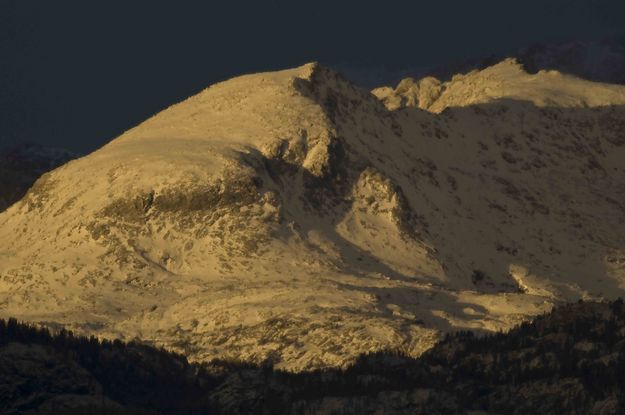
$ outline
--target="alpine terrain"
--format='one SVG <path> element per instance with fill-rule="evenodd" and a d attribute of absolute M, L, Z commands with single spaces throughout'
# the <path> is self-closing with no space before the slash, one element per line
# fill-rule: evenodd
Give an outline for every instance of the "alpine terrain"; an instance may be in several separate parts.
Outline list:
<path fill-rule="evenodd" d="M 396 87 L 383 87 L 370 92 L 355 86 L 335 72 L 314 63 L 290 70 L 243 76 L 215 85 L 143 122 L 92 154 L 70 162 L 39 178 L 22 200 L 0 214 L 0 317 L 14 317 L 56 328 L 63 326 L 81 334 L 141 341 L 185 354 L 194 362 L 222 358 L 273 363 L 276 368 L 298 371 L 349 365 L 359 354 L 394 348 L 414 358 L 433 346 L 443 333 L 457 330 L 502 331 L 566 301 L 614 299 L 625 291 L 625 86 L 595 83 L 553 71 L 525 72 L 517 60 L 510 60 L 442 82 L 434 78 L 404 80 Z"/>

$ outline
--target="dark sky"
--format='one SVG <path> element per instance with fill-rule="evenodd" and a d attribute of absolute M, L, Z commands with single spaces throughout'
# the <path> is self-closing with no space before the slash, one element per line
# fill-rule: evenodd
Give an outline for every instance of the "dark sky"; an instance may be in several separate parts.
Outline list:
<path fill-rule="evenodd" d="M 137 1 L 0 0 L 0 146 L 25 140 L 64 147 L 77 152 L 91 151 L 156 112 L 218 81 L 243 73 L 292 67 L 313 60 L 350 69 L 355 77 L 362 70 L 382 69 L 389 72 L 408 69 L 418 73 L 431 66 L 518 48 L 534 42 L 593 39 L 625 34 L 625 0 L 487 0 L 438 0 L 322 1 L 275 0 Z"/>

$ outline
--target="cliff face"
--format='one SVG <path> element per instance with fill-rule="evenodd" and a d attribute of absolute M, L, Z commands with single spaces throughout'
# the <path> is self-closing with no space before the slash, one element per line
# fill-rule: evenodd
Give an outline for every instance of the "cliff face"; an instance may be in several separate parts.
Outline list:
<path fill-rule="evenodd" d="M 493 67 L 440 84 L 433 80 L 405 82 L 400 91 L 388 89 L 382 100 L 316 63 L 285 71 L 244 76 L 215 85 L 145 121 L 97 151 L 42 176 L 23 199 L 0 215 L 0 315 L 66 325 L 77 331 L 111 337 L 138 338 L 180 351 L 199 361 L 228 356 L 258 362 L 270 359 L 278 367 L 296 370 L 345 365 L 360 353 L 397 347 L 415 356 L 432 345 L 442 331 L 464 328 L 480 330 L 504 329 L 563 300 L 610 297 L 622 294 L 625 275 L 625 237 L 620 230 L 625 217 L 624 87 L 592 83 L 553 73 L 526 74 L 511 60 Z M 394 94 L 401 104 L 389 106 L 387 96 Z"/>

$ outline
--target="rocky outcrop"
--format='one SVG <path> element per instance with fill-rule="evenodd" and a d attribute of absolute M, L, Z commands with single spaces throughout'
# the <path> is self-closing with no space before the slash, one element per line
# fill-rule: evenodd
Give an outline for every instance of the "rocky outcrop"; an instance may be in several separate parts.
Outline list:
<path fill-rule="evenodd" d="M 377 98 L 384 102 L 385 106 L 390 110 L 406 107 L 414 107 L 424 109 L 428 109 L 440 96 L 444 89 L 444 85 L 437 79 L 433 77 L 426 77 L 419 80 L 412 78 L 406 78 L 400 81 L 395 89 L 388 87 L 375 88 L 372 92 Z"/>
<path fill-rule="evenodd" d="M 556 107 L 575 108 L 609 106 L 623 101 L 623 88 L 587 81 L 553 70 L 541 70 L 534 74 L 528 73 L 517 59 L 509 58 L 483 69 L 455 75 L 449 81 L 441 82 L 435 78 L 427 77 L 418 81 L 411 78 L 403 79 L 394 90 L 387 87 L 375 89 L 371 92 L 382 101 L 389 110 L 395 110 L 407 107 L 414 107 L 437 113 L 449 108 L 488 103 L 504 99 L 531 102 L 538 107 Z"/>

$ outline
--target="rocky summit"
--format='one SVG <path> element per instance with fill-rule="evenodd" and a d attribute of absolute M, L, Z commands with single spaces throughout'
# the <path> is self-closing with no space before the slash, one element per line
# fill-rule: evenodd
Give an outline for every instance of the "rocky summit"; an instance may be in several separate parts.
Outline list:
<path fill-rule="evenodd" d="M 625 133 L 625 86 L 590 82 L 554 71 L 525 72 L 515 60 L 507 61 L 442 82 L 432 78 L 402 81 L 397 88 L 359 89 L 334 71 L 312 63 L 292 70 L 243 76 L 215 85 L 143 122 L 92 154 L 70 162 L 41 177 L 21 200 L 0 214 L 0 317 L 8 316 L 106 338 L 136 339 L 179 352 L 196 361 L 226 358 L 273 363 L 275 367 L 295 371 L 349 365 L 359 354 L 394 348 L 414 357 L 431 347 L 445 332 L 458 330 L 501 331 L 565 301 L 612 299 L 625 292 Z"/>

